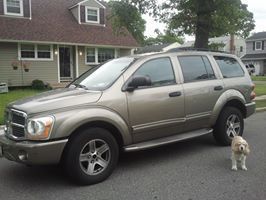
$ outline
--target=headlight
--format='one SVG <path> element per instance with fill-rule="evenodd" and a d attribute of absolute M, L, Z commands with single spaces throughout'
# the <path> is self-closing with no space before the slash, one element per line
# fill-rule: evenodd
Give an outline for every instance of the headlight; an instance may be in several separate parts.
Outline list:
<path fill-rule="evenodd" d="M 27 122 L 27 139 L 38 140 L 42 140 L 49 139 L 52 128 L 54 121 L 54 117 L 50 116 L 46 117 L 32 119 L 29 119 Z"/>

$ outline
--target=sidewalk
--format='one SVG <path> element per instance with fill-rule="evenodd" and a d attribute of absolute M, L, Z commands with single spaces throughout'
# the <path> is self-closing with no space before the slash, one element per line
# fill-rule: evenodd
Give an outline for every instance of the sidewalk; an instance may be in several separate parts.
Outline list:
<path fill-rule="evenodd" d="M 259 96 L 254 99 L 256 100 L 265 100 L 266 99 L 266 95 L 261 95 L 263 96 Z"/>

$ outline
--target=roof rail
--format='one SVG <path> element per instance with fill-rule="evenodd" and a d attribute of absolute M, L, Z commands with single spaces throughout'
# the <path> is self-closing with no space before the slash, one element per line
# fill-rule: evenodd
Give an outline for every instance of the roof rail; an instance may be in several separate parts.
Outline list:
<path fill-rule="evenodd" d="M 230 52 L 222 51 L 214 50 L 205 48 L 201 48 L 187 47 L 177 47 L 179 48 L 174 48 L 167 51 L 168 52 L 176 52 L 191 51 L 203 51 L 212 52 L 225 53 L 230 54 Z"/>

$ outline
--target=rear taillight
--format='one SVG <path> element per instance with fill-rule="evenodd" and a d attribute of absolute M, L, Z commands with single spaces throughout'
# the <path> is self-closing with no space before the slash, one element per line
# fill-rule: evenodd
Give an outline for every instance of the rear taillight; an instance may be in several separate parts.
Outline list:
<path fill-rule="evenodd" d="M 255 85 L 253 82 L 253 85 L 251 87 L 252 91 L 250 95 L 250 99 L 252 100 L 255 99 L 256 95 L 255 90 Z"/>

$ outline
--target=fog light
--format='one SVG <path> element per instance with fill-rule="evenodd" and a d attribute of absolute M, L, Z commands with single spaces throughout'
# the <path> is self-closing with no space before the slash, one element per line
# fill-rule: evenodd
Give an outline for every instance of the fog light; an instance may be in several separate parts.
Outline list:
<path fill-rule="evenodd" d="M 26 161 L 28 158 L 28 154 L 24 151 L 20 151 L 18 154 L 18 156 L 19 160 L 24 161 Z"/>

